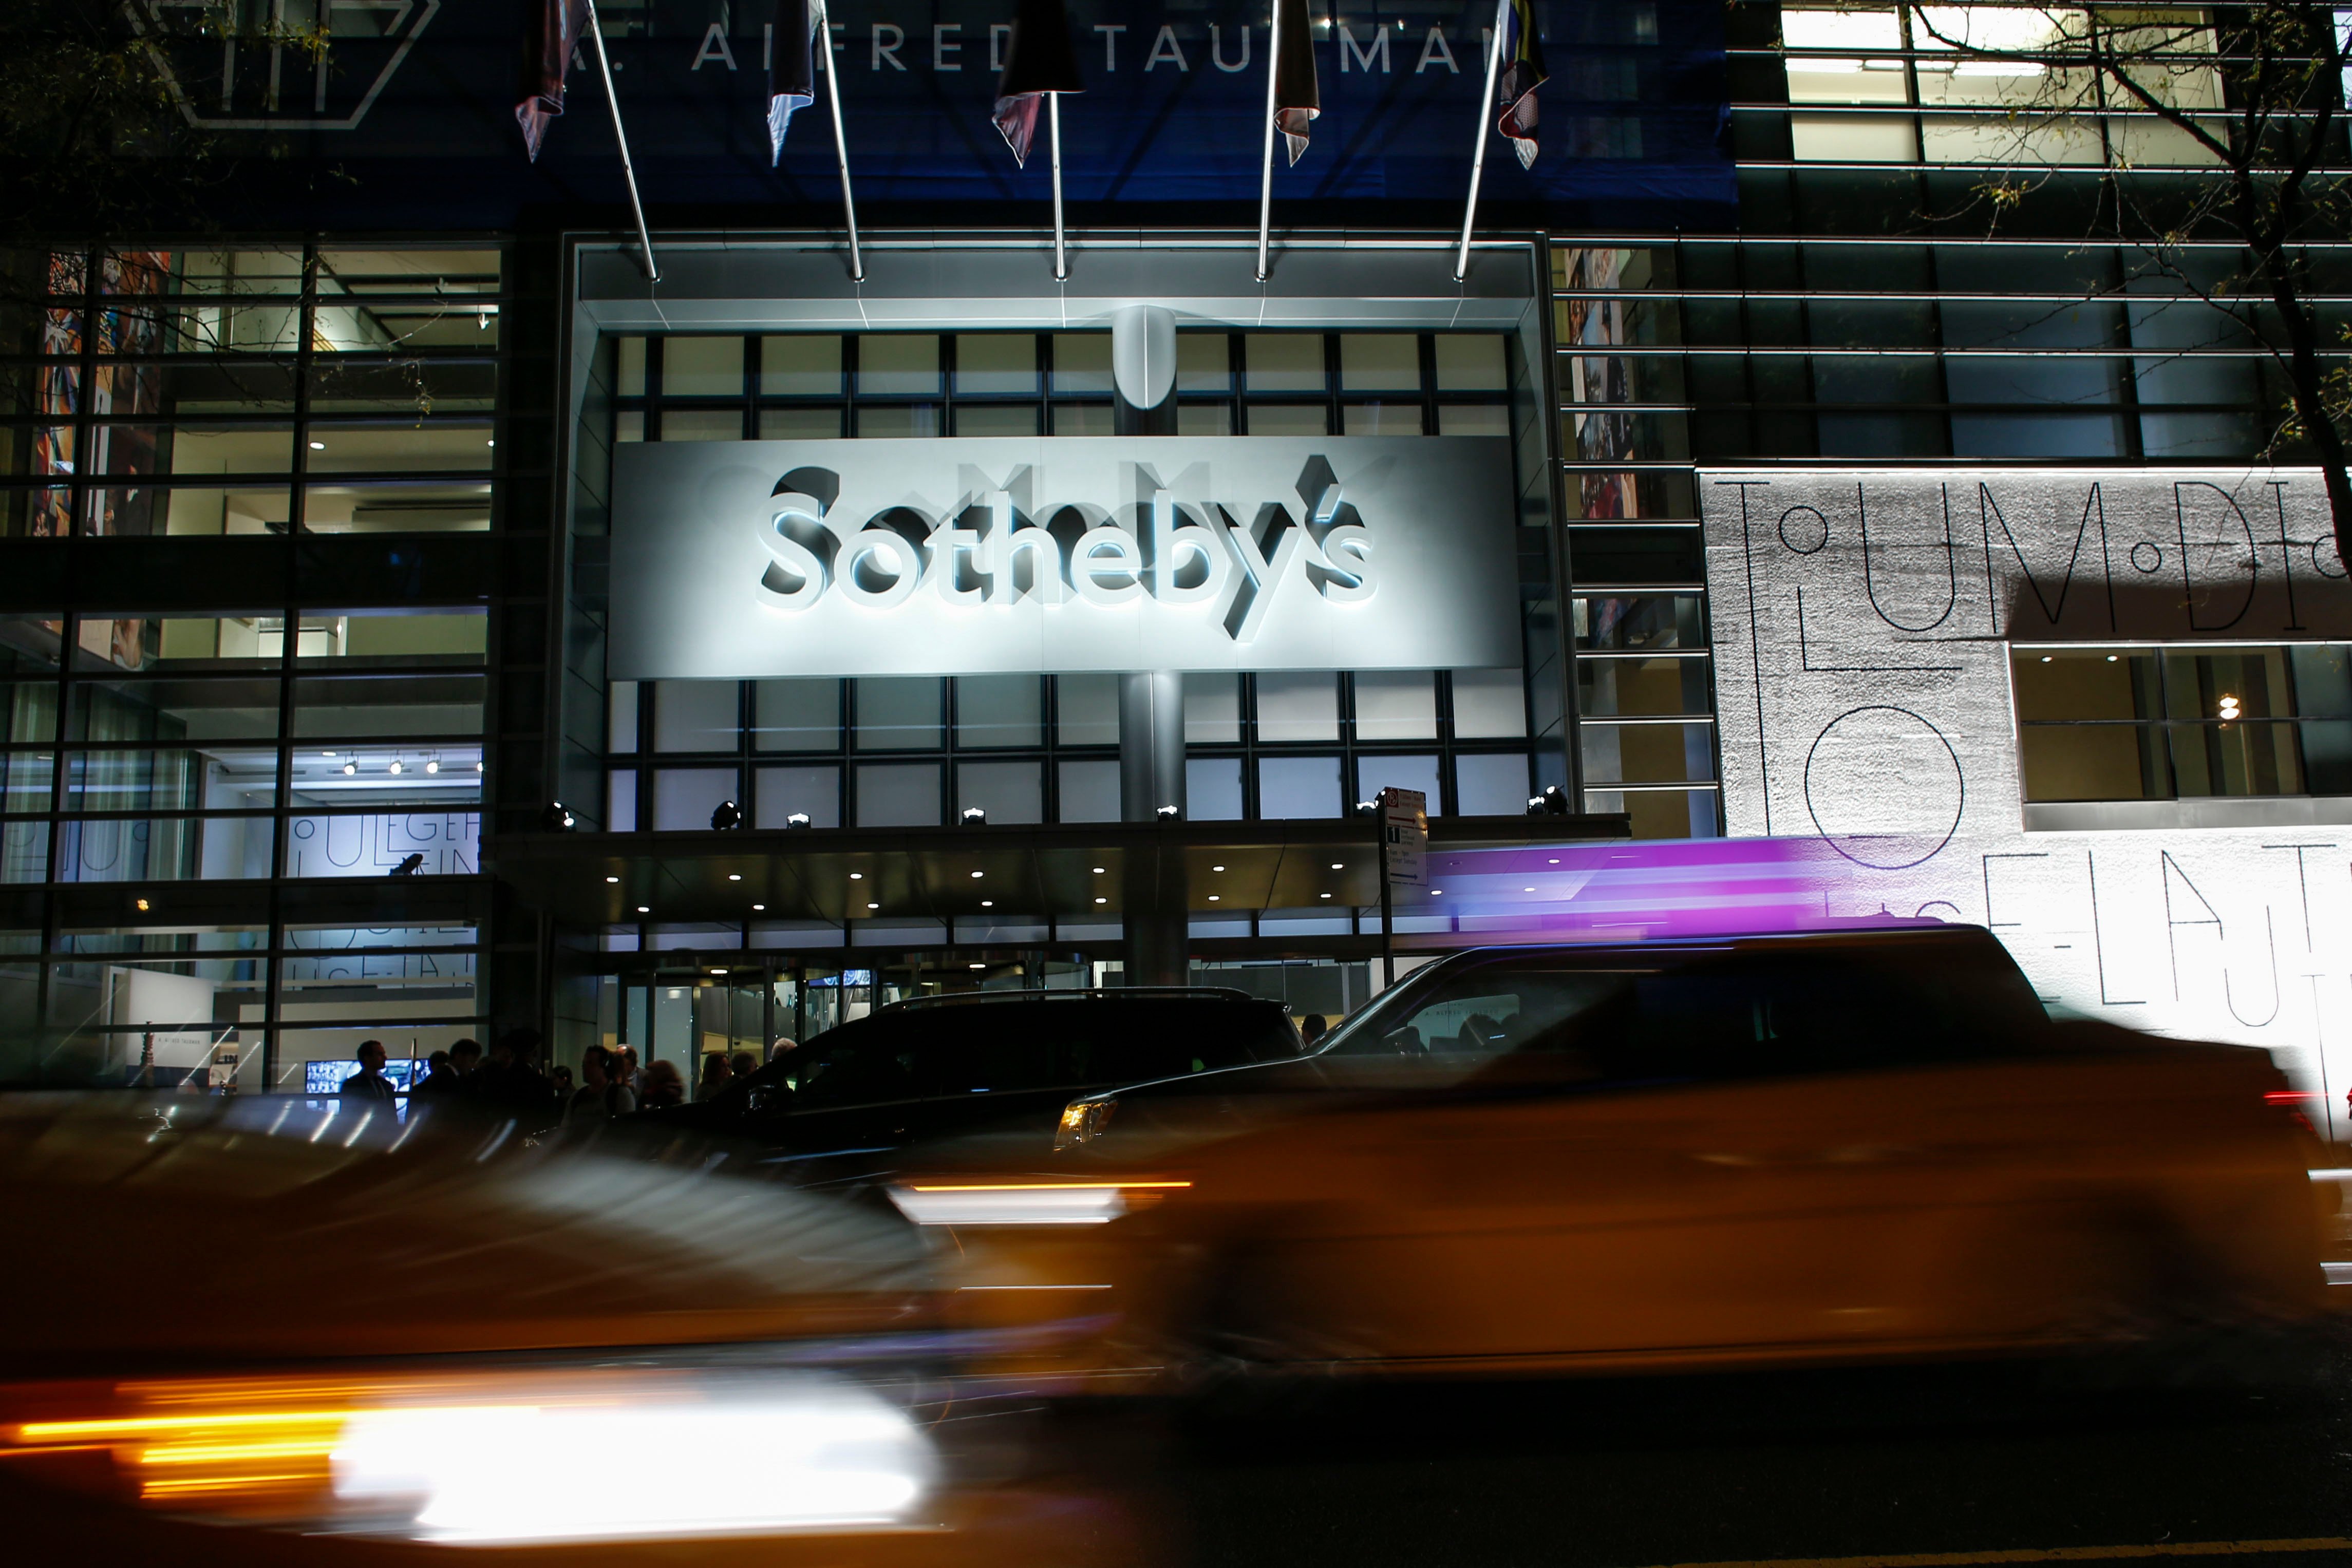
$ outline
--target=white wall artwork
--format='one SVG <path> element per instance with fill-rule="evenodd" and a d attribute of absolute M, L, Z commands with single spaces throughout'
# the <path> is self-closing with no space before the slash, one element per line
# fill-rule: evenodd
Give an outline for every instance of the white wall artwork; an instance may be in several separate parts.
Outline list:
<path fill-rule="evenodd" d="M 2307 470 L 2166 471 L 1962 469 L 1934 472 L 1717 472 L 1701 476 L 1727 832 L 1820 839 L 1837 852 L 1821 892 L 1826 915 L 1923 915 L 1986 925 L 2005 941 L 2045 998 L 2074 1011 L 2160 1033 L 2262 1045 L 2324 1103 L 2332 1132 L 2352 1129 L 2352 798 L 2255 798 L 2026 810 L 2010 668 L 2012 644 L 2268 643 L 2352 641 L 2352 596 L 2316 474 Z"/>

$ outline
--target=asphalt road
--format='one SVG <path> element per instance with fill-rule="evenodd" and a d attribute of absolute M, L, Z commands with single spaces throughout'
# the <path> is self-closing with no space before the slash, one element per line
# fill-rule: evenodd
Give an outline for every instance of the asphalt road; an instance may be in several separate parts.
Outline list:
<path fill-rule="evenodd" d="M 2100 1385 L 2042 1369 L 1977 1367 L 1430 1388 L 1331 1396 L 1179 1426 L 1112 1425 L 1087 1443 L 1098 1461 L 1147 1471 L 1155 1479 L 1128 1494 L 1140 1534 L 1169 1564 L 1601 1568 L 1803 1563 L 1809 1568 L 1971 1568 L 1975 1563 L 2227 1560 L 2282 1568 L 2352 1563 L 2352 1352 L 2336 1352 L 2300 1384 L 2184 1390 Z"/>

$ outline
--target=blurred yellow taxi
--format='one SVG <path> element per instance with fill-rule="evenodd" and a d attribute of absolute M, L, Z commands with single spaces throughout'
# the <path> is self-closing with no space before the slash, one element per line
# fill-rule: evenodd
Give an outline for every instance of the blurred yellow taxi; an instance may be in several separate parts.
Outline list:
<path fill-rule="evenodd" d="M 2147 1339 L 2181 1330 L 2286 1329 L 2315 1322 L 2326 1309 L 2321 1250 L 2336 1193 L 2306 1174 L 2321 1156 L 2289 1084 L 2263 1051 L 2156 1039 L 2092 1023 L 2053 1021 L 1997 941 L 1969 927 L 1625 946 L 1472 950 L 1425 967 L 1349 1021 L 1313 1057 L 1088 1097 L 1065 1115 L 1065 1165 L 1052 1171 L 950 1171 L 901 1183 L 898 1204 L 918 1223 L 954 1228 L 966 1261 L 959 1303 L 975 1321 L 1089 1320 L 1099 1332 L 1054 1369 L 1145 1385 L 1206 1366 L 1449 1372 L 1683 1367 L 1960 1354 Z"/>

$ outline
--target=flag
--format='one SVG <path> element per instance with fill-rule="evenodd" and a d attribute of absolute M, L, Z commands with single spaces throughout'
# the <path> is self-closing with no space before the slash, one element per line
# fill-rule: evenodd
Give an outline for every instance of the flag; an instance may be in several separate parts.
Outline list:
<path fill-rule="evenodd" d="M 1070 40 L 1070 29 L 1063 0 L 1020 0 L 997 89 L 992 119 L 1016 158 L 1016 165 L 1024 166 L 1032 148 L 1044 95 L 1083 92 L 1084 89 Z"/>
<path fill-rule="evenodd" d="M 822 7 L 815 0 L 778 0 L 769 63 L 767 121 L 772 149 L 772 166 L 779 161 L 791 118 L 795 110 L 810 106 L 814 101 L 815 37 L 824 26 Z"/>
<path fill-rule="evenodd" d="M 1279 37 L 1275 57 L 1268 65 L 1274 74 L 1276 126 L 1285 136 L 1289 164 L 1294 165 L 1308 146 L 1310 122 L 1319 115 L 1319 90 L 1312 44 L 1311 23 L 1307 0 L 1276 0 L 1279 11 Z"/>
<path fill-rule="evenodd" d="M 1500 111 L 1497 131 L 1511 142 L 1523 168 L 1531 168 L 1538 152 L 1537 89 L 1548 80 L 1532 10 L 1532 0 L 1501 0 L 1503 36 L 1501 55 L 1504 63 L 1499 86 Z"/>
<path fill-rule="evenodd" d="M 565 78 L 576 45 L 589 26 L 589 0 L 531 0 L 527 11 L 520 99 L 515 110 L 531 161 L 539 155 L 548 121 L 564 112 Z"/>

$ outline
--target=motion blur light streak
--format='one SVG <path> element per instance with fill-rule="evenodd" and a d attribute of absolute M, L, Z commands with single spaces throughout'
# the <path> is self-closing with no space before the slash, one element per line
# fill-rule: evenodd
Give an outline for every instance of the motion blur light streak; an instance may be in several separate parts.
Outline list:
<path fill-rule="evenodd" d="M 1000 1226 L 1088 1225 L 1107 1223 L 1129 1211 L 1129 1195 L 1189 1187 L 1188 1181 L 1139 1181 L 1135 1182 L 908 1185 L 890 1188 L 891 1200 L 909 1221 L 921 1226 Z"/>
<path fill-rule="evenodd" d="M 929 1442 L 908 1417 L 867 1388 L 810 1375 L 688 1373 L 425 1375 L 328 1386 L 255 1380 L 230 1385 L 148 1385 L 144 1396 L 184 1408 L 106 1419 L 26 1422 L 10 1433 L 16 1453 L 104 1448 L 137 1480 L 141 1500 L 167 1510 L 259 1523 L 375 1532 L 452 1544 L 721 1535 L 895 1526 L 933 1489 L 939 1466 Z M 630 1484 L 612 1486 L 605 1460 L 630 1454 Z M 296 1408 L 221 1408 L 215 1399 L 265 1405 L 278 1397 Z"/>

